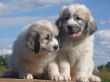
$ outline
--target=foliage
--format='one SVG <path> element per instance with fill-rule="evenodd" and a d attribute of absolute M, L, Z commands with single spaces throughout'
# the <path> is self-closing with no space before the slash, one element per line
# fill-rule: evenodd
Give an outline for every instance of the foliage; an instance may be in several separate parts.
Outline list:
<path fill-rule="evenodd" d="M 108 64 L 102 65 L 101 65 L 97 67 L 98 71 L 103 72 L 110 72 L 110 62 L 106 63 Z"/>
<path fill-rule="evenodd" d="M 106 69 L 105 65 L 101 65 L 96 68 L 101 72 L 106 72 Z"/>
<path fill-rule="evenodd" d="M 2 75 L 2 71 L 3 72 L 7 70 L 9 69 L 3 66 L 0 66 L 0 77 Z"/>
<path fill-rule="evenodd" d="M 100 77 L 102 81 L 100 82 L 110 82 L 110 72 L 94 72 L 94 74 Z"/>
<path fill-rule="evenodd" d="M 8 55 L 4 55 L 6 56 L 0 56 L 0 66 L 4 66 L 4 67 L 8 68 Z"/>
<path fill-rule="evenodd" d="M 104 66 L 106 67 L 108 72 L 110 72 L 110 62 L 109 62 Z"/>
<path fill-rule="evenodd" d="M 8 70 L 8 55 L 2 56 L 1 54 L 0 59 L 0 77 L 2 73 L 2 72 Z"/>

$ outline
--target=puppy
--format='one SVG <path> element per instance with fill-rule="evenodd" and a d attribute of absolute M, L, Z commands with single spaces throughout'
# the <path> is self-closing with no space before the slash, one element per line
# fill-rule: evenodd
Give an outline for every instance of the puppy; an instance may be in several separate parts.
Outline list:
<path fill-rule="evenodd" d="M 59 70 L 61 74 L 60 77 L 58 75 L 57 79 L 62 80 L 71 80 L 71 78 L 75 77 L 76 80 L 80 82 L 86 82 L 90 81 L 94 82 L 98 81 L 99 82 L 101 81 L 100 78 L 94 75 L 93 74 L 94 65 L 93 60 L 93 48 L 94 44 L 93 43 L 94 37 L 93 33 L 97 30 L 96 25 L 91 14 L 89 10 L 86 6 L 79 4 L 72 4 L 68 6 L 64 6 L 61 10 L 60 15 L 57 21 L 56 22 L 57 26 L 58 26 L 60 31 L 59 35 L 61 39 L 62 43 L 62 48 L 59 50 L 58 55 Z M 73 75 L 74 73 L 74 77 Z"/>
<path fill-rule="evenodd" d="M 51 70 L 54 71 L 54 66 L 57 66 L 55 62 L 54 62 L 57 55 L 56 54 L 56 53 L 59 49 L 59 45 L 57 40 L 58 30 L 55 24 L 48 22 L 50 21 L 43 20 L 42 21 L 33 23 L 34 24 L 29 25 L 23 29 L 23 30 L 18 37 L 14 44 L 13 49 L 13 53 L 9 58 L 9 64 L 10 70 L 6 72 L 4 72 L 2 76 L 4 77 L 17 76 L 20 78 L 27 79 L 33 79 L 33 76 L 38 75 L 38 76 L 44 74 L 44 73 L 49 74 L 50 77 L 51 75 Z"/>

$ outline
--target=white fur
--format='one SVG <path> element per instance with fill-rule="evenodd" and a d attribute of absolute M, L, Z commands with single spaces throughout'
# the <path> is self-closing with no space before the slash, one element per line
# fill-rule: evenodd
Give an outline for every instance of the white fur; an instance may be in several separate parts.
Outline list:
<path fill-rule="evenodd" d="M 37 22 L 27 26 L 28 27 L 25 27 L 18 37 L 14 44 L 13 49 L 13 53 L 14 54 L 10 55 L 9 60 L 10 71 L 8 71 L 4 73 L 3 74 L 4 78 L 6 75 L 7 77 L 10 76 L 14 76 L 12 75 L 17 74 L 19 78 L 29 79 L 33 79 L 33 76 L 36 75 L 43 75 L 41 74 L 45 73 L 50 76 L 52 76 L 51 74 L 51 70 L 57 70 L 53 68 L 55 67 L 53 66 L 57 66 L 55 62 L 56 54 L 56 52 L 54 52 L 53 47 L 54 45 L 58 45 L 58 42 L 55 37 L 53 37 L 54 36 L 57 36 L 58 32 L 57 28 L 54 24 L 47 21 L 39 21 L 41 22 Z M 27 34 L 30 30 L 32 25 L 36 25 L 35 30 L 36 28 L 39 33 L 40 33 L 41 30 L 41 34 L 43 31 L 47 31 L 44 29 L 48 29 L 49 31 L 47 32 L 52 33 L 53 33 L 52 37 L 52 40 L 50 41 L 46 47 L 52 52 L 44 51 L 45 50 L 40 50 L 40 52 L 36 54 L 29 48 L 28 47 L 26 44 L 27 44 L 26 37 Z M 43 30 L 42 27 L 39 27 L 40 25 L 45 27 Z M 43 33 L 44 35 L 42 36 L 46 35 Z M 56 31 L 56 35 L 55 33 Z M 54 65 L 53 63 L 54 61 Z"/>
<path fill-rule="evenodd" d="M 101 81 L 100 78 L 92 74 L 93 72 L 94 67 L 93 58 L 93 49 L 94 45 L 93 43 L 94 39 L 94 35 L 89 35 L 85 32 L 86 33 L 82 32 L 85 30 L 83 26 L 83 28 L 80 34 L 75 38 L 71 38 L 65 35 L 63 38 L 63 42 L 62 47 L 59 51 L 58 54 L 59 68 L 61 75 L 56 78 L 59 78 L 59 80 L 65 80 L 67 81 L 72 79 L 70 78 L 74 79 L 79 82 L 88 82 L 90 81 L 99 82 Z M 83 10 L 86 12 L 84 13 L 88 12 L 90 14 L 88 9 L 83 5 L 77 4 L 73 4 L 67 7 L 66 6 L 61 9 L 60 17 L 59 17 L 60 19 L 64 12 L 65 9 L 65 11 L 69 11 L 71 15 L 71 16 L 70 20 L 69 18 L 66 24 L 65 22 L 62 29 L 66 29 L 65 34 L 67 31 L 67 25 L 72 24 L 77 24 L 77 22 L 72 18 L 73 14 L 75 14 L 77 9 L 81 8 L 81 12 Z"/>

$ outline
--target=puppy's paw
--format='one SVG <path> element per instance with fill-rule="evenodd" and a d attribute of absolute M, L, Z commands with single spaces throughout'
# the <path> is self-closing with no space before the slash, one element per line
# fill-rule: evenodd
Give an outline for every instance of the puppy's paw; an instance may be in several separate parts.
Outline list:
<path fill-rule="evenodd" d="M 33 78 L 32 74 L 26 73 L 20 73 L 19 76 L 19 78 L 24 79 L 33 79 Z"/>
<path fill-rule="evenodd" d="M 89 82 L 88 77 L 85 75 L 77 75 L 76 78 L 77 82 Z"/>
<path fill-rule="evenodd" d="M 70 81 L 71 80 L 71 76 L 69 75 L 61 75 L 59 79 L 62 81 Z"/>
<path fill-rule="evenodd" d="M 53 72 L 55 73 L 52 73 L 49 75 L 51 80 L 55 80 L 56 81 L 60 80 L 60 73 Z"/>
<path fill-rule="evenodd" d="M 92 82 L 101 82 L 101 80 L 98 76 L 92 75 L 89 77 L 89 81 Z"/>

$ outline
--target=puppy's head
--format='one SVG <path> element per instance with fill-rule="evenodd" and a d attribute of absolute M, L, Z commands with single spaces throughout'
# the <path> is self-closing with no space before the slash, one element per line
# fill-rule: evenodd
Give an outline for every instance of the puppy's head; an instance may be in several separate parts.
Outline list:
<path fill-rule="evenodd" d="M 59 47 L 59 46 L 56 36 L 57 38 L 58 33 L 58 30 L 56 26 L 55 25 L 55 24 L 49 22 L 49 21 L 44 20 L 33 24 L 32 24 L 28 30 L 27 38 L 27 42 L 30 49 L 32 50 L 36 53 L 41 52 L 39 51 L 43 52 L 41 51 L 50 52 L 58 51 Z"/>
<path fill-rule="evenodd" d="M 73 5 L 65 6 L 61 9 L 61 10 L 59 18 L 56 22 L 56 23 L 60 30 L 64 32 L 67 36 L 72 37 L 76 37 L 80 36 L 85 32 L 87 34 L 91 35 L 95 32 L 97 28 L 96 29 L 96 25 L 90 12 L 88 8 L 87 9 L 84 5 L 76 4 L 71 4 Z"/>

